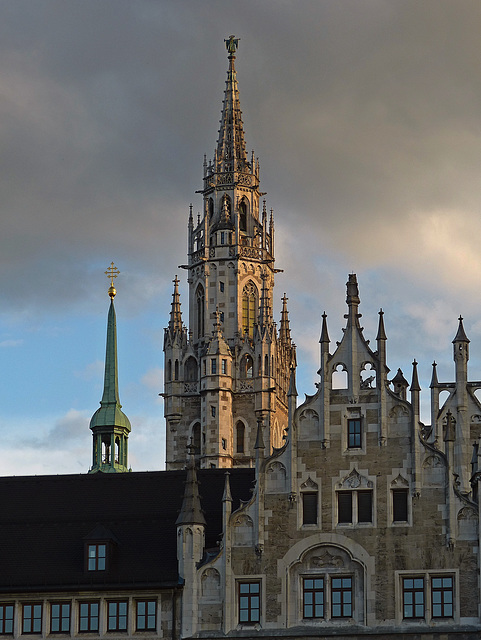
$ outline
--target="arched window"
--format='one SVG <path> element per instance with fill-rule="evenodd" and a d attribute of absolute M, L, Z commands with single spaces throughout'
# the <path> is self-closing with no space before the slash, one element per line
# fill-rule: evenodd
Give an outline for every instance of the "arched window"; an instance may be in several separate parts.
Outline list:
<path fill-rule="evenodd" d="M 209 219 L 213 219 L 212 218 L 214 214 L 214 203 L 212 198 L 209 198 L 208 205 L 208 211 Z"/>
<path fill-rule="evenodd" d="M 195 423 L 192 429 L 192 444 L 194 448 L 194 455 L 201 455 L 201 427 L 200 423 Z"/>
<path fill-rule="evenodd" d="M 245 199 L 244 199 L 240 202 L 239 207 L 239 230 L 245 232 L 247 229 L 247 205 Z"/>
<path fill-rule="evenodd" d="M 196 382 L 197 380 L 198 370 L 197 363 L 194 357 L 190 356 L 186 361 L 184 365 L 184 380 L 187 382 Z"/>
<path fill-rule="evenodd" d="M 174 369 L 174 379 L 176 382 L 179 378 L 179 363 L 178 359 L 175 360 Z"/>
<path fill-rule="evenodd" d="M 115 440 L 115 461 L 116 463 L 120 463 L 120 441 L 119 437 L 116 437 Z"/>
<path fill-rule="evenodd" d="M 169 358 L 167 365 L 167 380 L 170 381 L 172 380 L 172 363 L 170 359 Z"/>
<path fill-rule="evenodd" d="M 248 334 L 252 339 L 254 326 L 256 318 L 258 294 L 257 289 L 252 281 L 249 281 L 244 287 L 242 297 L 242 330 L 243 334 Z"/>
<path fill-rule="evenodd" d="M 110 435 L 108 434 L 104 436 L 103 435 L 102 444 L 102 463 L 106 464 L 110 464 Z"/>
<path fill-rule="evenodd" d="M 269 376 L 269 357 L 266 353 L 264 360 L 264 374 L 265 376 Z"/>
<path fill-rule="evenodd" d="M 245 453 L 245 425 L 239 420 L 236 425 L 236 453 Z"/>
<path fill-rule="evenodd" d="M 241 361 L 241 378 L 248 379 L 253 377 L 253 361 L 250 355 L 245 354 Z"/>
<path fill-rule="evenodd" d="M 196 291 L 196 322 L 197 338 L 203 337 L 204 333 L 204 315 L 205 299 L 203 286 L 199 285 Z"/>

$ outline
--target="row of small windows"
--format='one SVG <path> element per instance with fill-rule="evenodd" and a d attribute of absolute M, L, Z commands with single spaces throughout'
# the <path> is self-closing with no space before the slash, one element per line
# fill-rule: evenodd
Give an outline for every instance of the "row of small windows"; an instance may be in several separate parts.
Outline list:
<path fill-rule="evenodd" d="M 97 599 L 92 601 L 64 602 L 54 602 L 48 603 L 49 616 L 47 633 L 70 633 L 72 629 L 72 622 L 73 606 L 77 607 L 78 633 L 99 632 L 100 628 L 100 617 L 102 610 L 102 606 L 105 606 L 106 619 L 106 631 L 127 632 L 129 619 L 129 600 L 113 600 L 103 603 Z M 139 599 L 134 602 L 135 614 L 135 630 L 139 632 L 150 631 L 157 631 L 157 599 Z M 21 609 L 21 634 L 38 634 L 42 633 L 43 620 L 45 605 L 40 603 L 23 603 L 18 605 Z M 16 605 L 12 603 L 0 604 L 0 635 L 13 635 L 15 630 L 15 617 Z"/>
<path fill-rule="evenodd" d="M 332 575 L 327 573 L 323 575 L 302 576 L 302 585 L 301 617 L 305 620 L 351 619 L 354 615 L 355 599 L 355 577 L 351 575 Z M 454 576 L 448 575 L 414 575 L 401 577 L 402 608 L 401 617 L 405 620 L 449 619 L 454 617 Z M 238 583 L 238 616 L 240 624 L 255 624 L 261 622 L 261 582 L 256 580 Z"/>
<path fill-rule="evenodd" d="M 197 382 L 198 367 L 197 362 L 194 357 L 189 357 L 184 364 L 184 378 L 186 382 Z M 253 378 L 254 372 L 254 362 L 250 355 L 246 354 L 241 358 L 240 369 L 240 374 L 242 379 L 249 379 Z M 178 381 L 180 378 L 180 366 L 178 358 L 174 362 L 173 372 L 172 369 L 172 362 L 169 358 L 167 362 L 167 371 L 166 375 L 168 381 Z M 208 371 L 208 364 L 206 359 L 203 363 L 203 375 L 207 374 L 216 375 L 218 371 L 218 358 L 211 358 Z M 274 368 L 274 357 L 271 355 L 271 364 L 267 353 L 264 357 L 264 375 L 268 376 Z M 227 359 L 220 359 L 220 372 L 224 375 L 229 375 Z M 261 360 L 259 355 L 259 375 L 262 375 Z M 221 314 L 221 322 L 223 319 L 223 313 Z"/>
<path fill-rule="evenodd" d="M 346 524 L 371 524 L 373 520 L 373 490 L 336 491 L 337 509 L 337 523 L 341 525 Z M 392 509 L 392 523 L 408 523 L 408 512 L 409 496 L 408 489 L 391 489 Z M 302 499 L 302 525 L 318 525 L 318 491 L 304 491 L 301 493 Z"/>

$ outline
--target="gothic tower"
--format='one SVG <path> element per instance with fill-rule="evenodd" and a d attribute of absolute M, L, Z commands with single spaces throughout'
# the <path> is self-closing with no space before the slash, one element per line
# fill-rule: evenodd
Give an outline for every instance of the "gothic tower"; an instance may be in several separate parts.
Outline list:
<path fill-rule="evenodd" d="M 287 427 L 288 401 L 287 396 L 291 369 L 296 367 L 295 346 L 291 340 L 286 299 L 284 295 L 279 333 L 273 319 L 274 257 L 274 222 L 272 209 L 267 215 L 265 201 L 260 205 L 259 162 L 252 153 L 248 160 L 246 148 L 235 66 L 238 39 L 232 36 L 226 41 L 229 64 L 217 145 L 211 162 L 204 159 L 203 210 L 194 223 L 191 207 L 188 225 L 188 263 L 189 307 L 189 331 L 182 323 L 177 276 L 174 281 L 174 290 L 169 324 L 165 331 L 164 345 L 165 361 L 165 384 L 164 393 L 167 440 L 166 460 L 168 470 L 185 466 L 185 447 L 192 441 L 200 467 L 254 466 L 254 450 L 258 419 L 262 425 L 267 448 L 282 447 L 284 431 Z"/>

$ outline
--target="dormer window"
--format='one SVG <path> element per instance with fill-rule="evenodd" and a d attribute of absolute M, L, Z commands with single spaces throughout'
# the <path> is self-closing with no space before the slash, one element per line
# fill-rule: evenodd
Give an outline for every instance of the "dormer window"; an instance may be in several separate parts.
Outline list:
<path fill-rule="evenodd" d="M 106 569 L 107 549 L 107 545 L 104 543 L 97 544 L 87 544 L 87 567 L 88 571 L 103 571 Z"/>

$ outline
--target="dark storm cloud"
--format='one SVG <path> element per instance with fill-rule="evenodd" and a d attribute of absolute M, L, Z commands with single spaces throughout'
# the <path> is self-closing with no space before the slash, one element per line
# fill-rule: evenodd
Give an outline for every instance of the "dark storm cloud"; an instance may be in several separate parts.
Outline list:
<path fill-rule="evenodd" d="M 199 210 L 203 154 L 213 155 L 227 64 L 223 39 L 233 32 L 241 38 L 236 64 L 248 146 L 260 156 L 262 185 L 276 213 L 279 260 L 286 273 L 278 278 L 280 289 L 290 291 L 294 319 L 309 315 L 316 326 L 322 306 L 342 315 L 344 278 L 349 270 L 364 271 L 364 297 L 378 303 L 380 285 L 388 287 L 383 305 L 398 309 L 401 299 L 410 322 L 419 322 L 418 299 L 440 300 L 440 310 L 449 313 L 448 294 L 463 299 L 480 266 L 476 250 L 481 190 L 479 185 L 481 89 L 481 6 L 468 1 L 352 0 L 285 2 L 274 0 L 235 2 L 85 0 L 81 2 L 8 0 L 0 4 L 0 186 L 2 213 L 0 244 L 0 288 L 3 310 L 32 306 L 39 309 L 59 308 L 71 283 L 79 283 L 75 303 L 82 304 L 92 295 L 94 278 L 112 259 L 119 260 L 131 287 L 131 308 L 138 308 L 154 294 L 169 292 L 172 276 L 185 258 L 185 230 L 189 203 Z M 462 272 L 464 284 L 455 287 Z"/>

